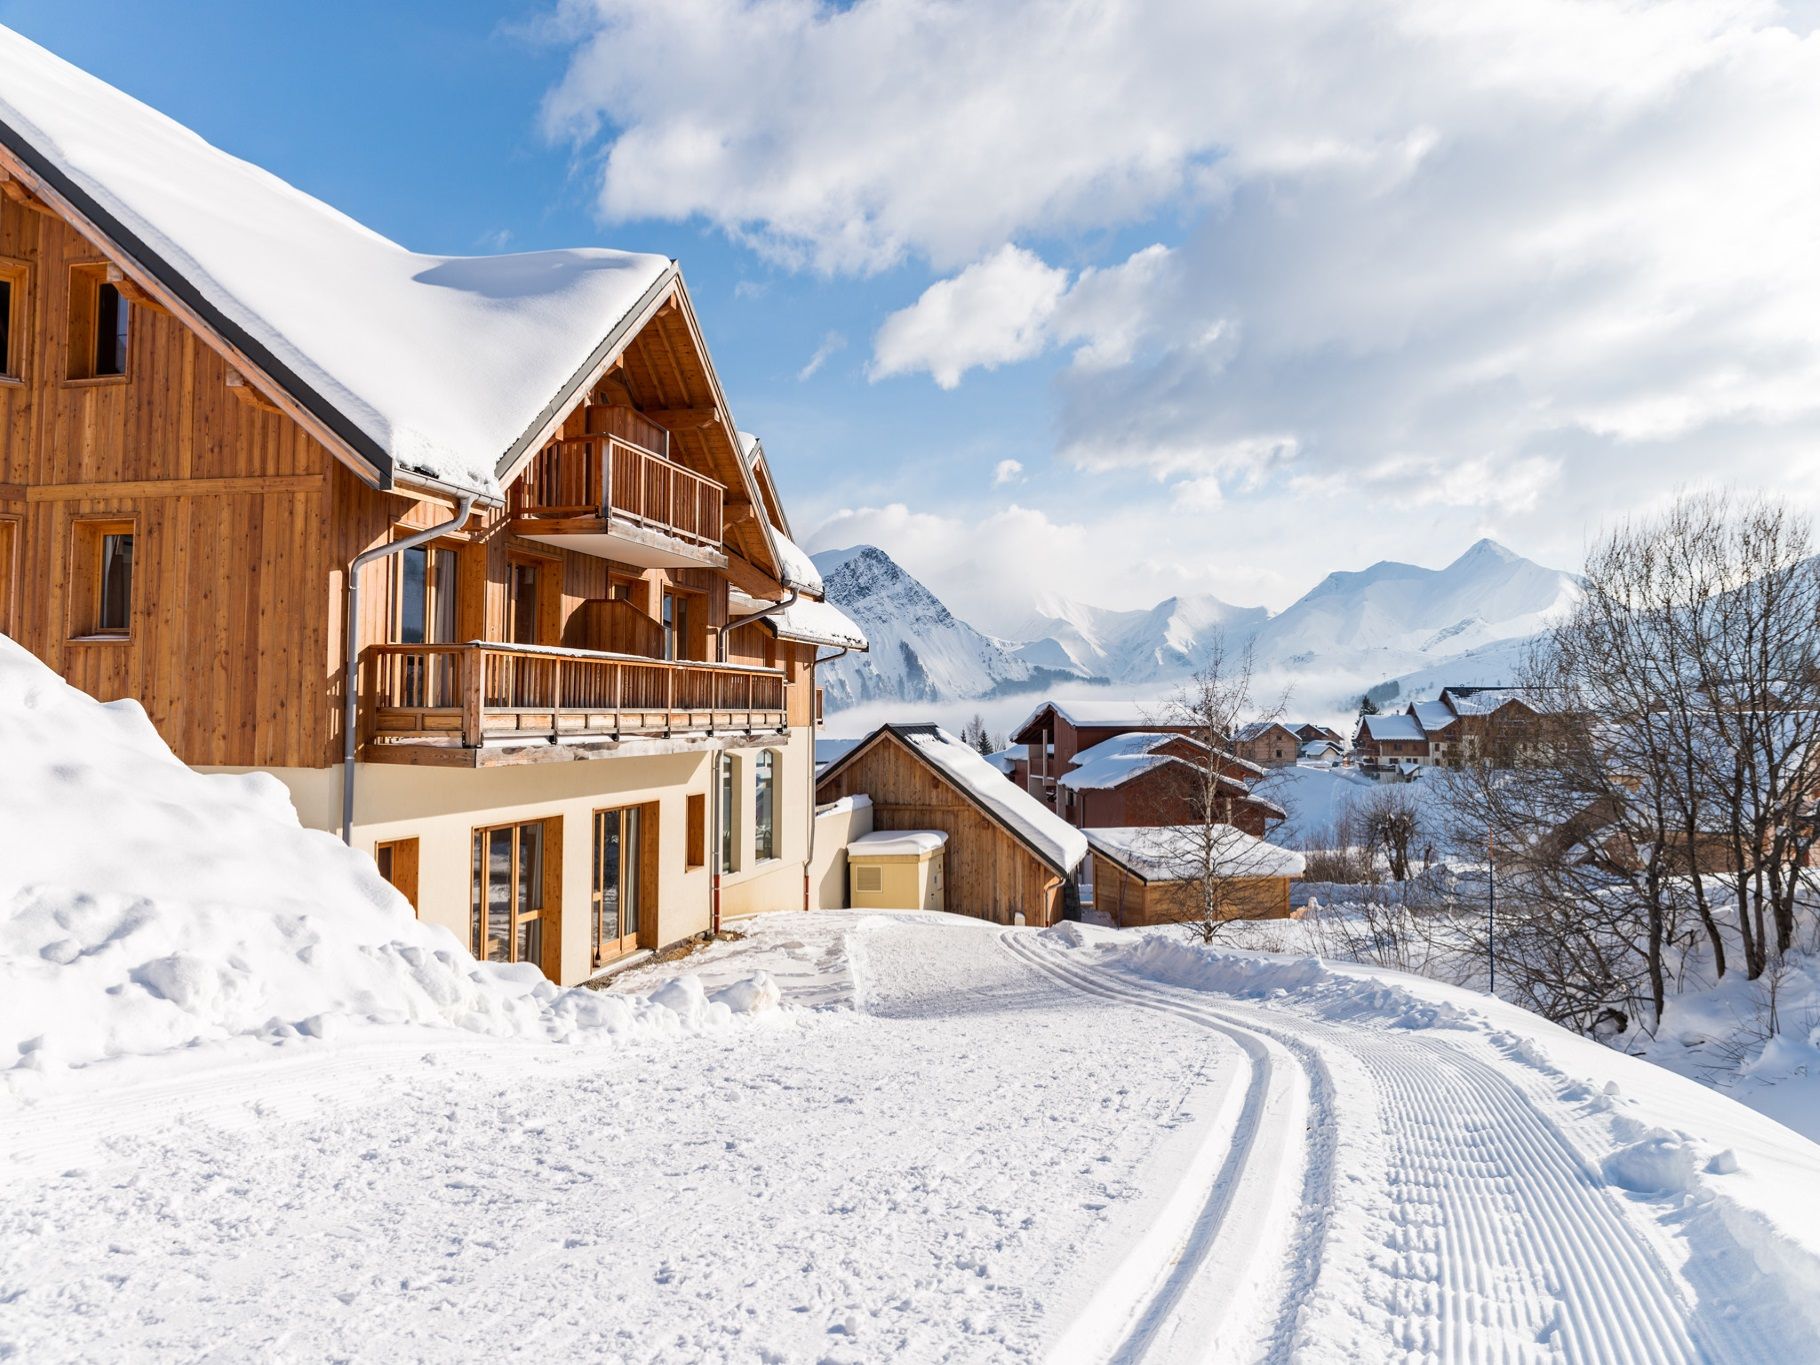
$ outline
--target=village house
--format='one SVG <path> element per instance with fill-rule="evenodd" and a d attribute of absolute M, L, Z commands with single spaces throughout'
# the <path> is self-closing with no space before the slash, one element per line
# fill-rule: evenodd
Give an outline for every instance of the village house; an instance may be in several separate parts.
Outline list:
<path fill-rule="evenodd" d="M 1258 721 L 1243 726 L 1232 736 L 1232 750 L 1242 758 L 1264 767 L 1293 765 L 1298 759 L 1303 740 L 1296 730 L 1285 724 L 1275 721 Z"/>
<path fill-rule="evenodd" d="M 1201 918 L 1209 909 L 1203 894 L 1201 848 L 1169 827 L 1130 827 L 1086 830 L 1091 852 L 1095 910 L 1119 927 L 1180 923 Z M 1220 853 L 1214 904 L 1218 919 L 1288 918 L 1291 914 L 1290 882 L 1306 870 L 1303 855 L 1233 831 L 1206 846 Z"/>
<path fill-rule="evenodd" d="M 935 725 L 884 725 L 828 765 L 818 779 L 818 800 L 829 804 L 869 797 L 871 828 L 882 833 L 927 831 L 943 835 L 941 884 L 966 890 L 947 897 L 950 910 L 998 922 L 1046 926 L 1077 915 L 1075 877 L 1087 855 L 1086 838 L 1026 790 L 1006 781 L 1001 771 L 965 743 Z"/>
<path fill-rule="evenodd" d="M 1210 768 L 1219 790 L 1218 820 L 1260 837 L 1269 826 L 1286 818 L 1283 807 L 1252 790 L 1252 784 L 1267 775 L 1261 766 L 1225 752 L 1211 753 L 1199 739 L 1164 731 L 1134 731 L 1115 736 L 1074 755 L 1072 767 L 1057 780 L 1061 816 L 1077 828 L 1184 824 L 1199 821 L 1203 782 Z"/>
<path fill-rule="evenodd" d="M 1361 771 L 1376 778 L 1412 777 L 1423 767 L 1456 767 L 1484 756 L 1498 743 L 1516 743 L 1541 713 L 1537 700 L 1518 687 L 1448 687 L 1435 700 L 1411 702 L 1402 713 L 1362 716 L 1353 743 L 1353 753 Z"/>
<path fill-rule="evenodd" d="M 302 819 L 365 850 L 424 918 L 446 926 L 482 958 L 530 963 L 564 984 L 749 911 L 804 907 L 811 895 L 817 650 L 864 648 L 864 635 L 821 595 L 815 567 L 793 542 L 761 442 L 738 434 L 679 267 L 666 257 L 593 249 L 478 258 L 423 256 L 393 243 L 10 33 L 0 60 L 0 628 L 97 698 L 136 698 L 181 759 L 206 771 L 269 773 L 287 787 Z"/>

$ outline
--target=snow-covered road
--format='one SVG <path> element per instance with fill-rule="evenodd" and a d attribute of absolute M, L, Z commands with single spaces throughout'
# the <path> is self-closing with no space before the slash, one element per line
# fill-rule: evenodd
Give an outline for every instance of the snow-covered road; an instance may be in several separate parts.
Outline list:
<path fill-rule="evenodd" d="M 1463 1026 L 1385 985 L 1338 990 L 1284 967 L 1284 988 L 1216 990 L 1065 933 L 1006 930 L 954 917 L 797 915 L 759 920 L 747 940 L 656 972 L 733 978 L 768 969 L 796 1004 L 715 1035 L 591 1050 L 404 1029 L 291 1045 L 227 1064 L 176 1059 L 0 1105 L 7 1197 L 0 1209 L 0 1359 L 439 1360 L 498 1358 L 673 1360 L 1115 1360 L 1803 1361 L 1820 1357 L 1787 1277 L 1766 1276 L 1734 1226 L 1681 1199 L 1626 1194 L 1604 1170 L 1614 1100 L 1552 1071 L 1514 1034 Z"/>

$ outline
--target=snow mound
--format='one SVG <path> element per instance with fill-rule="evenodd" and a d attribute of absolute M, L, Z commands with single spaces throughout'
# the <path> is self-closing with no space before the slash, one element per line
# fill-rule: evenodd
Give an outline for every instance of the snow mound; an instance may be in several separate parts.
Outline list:
<path fill-rule="evenodd" d="M 1169 933 L 1150 933 L 1130 945 L 1111 949 L 1116 967 L 1161 983 L 1259 1001 L 1288 996 L 1318 1004 L 1325 1018 L 1413 1029 L 1477 1027 L 1479 1022 L 1468 1010 L 1448 1002 L 1426 999 L 1402 987 L 1379 980 L 1334 972 L 1316 957 L 1224 951 L 1193 944 Z"/>
<path fill-rule="evenodd" d="M 1652 1128 L 1640 1138 L 1610 1154 L 1603 1163 L 1605 1178 L 1613 1185 L 1638 1194 L 1667 1195 L 1686 1193 L 1693 1184 L 1696 1162 L 1695 1153 L 1688 1143 L 1664 1129 Z"/>
<path fill-rule="evenodd" d="M 235 1038 L 327 1037 L 351 1024 L 430 1025 L 497 1036 L 570 1042 L 623 1035 L 669 1036 L 711 1028 L 777 1004 L 776 985 L 760 980 L 735 983 L 696 1005 L 554 987 L 532 967 L 478 963 L 448 931 L 420 922 L 368 859 L 326 834 L 301 828 L 283 785 L 267 775 L 230 776 L 197 774 L 174 758 L 135 701 L 99 703 L 62 681 L 14 642 L 0 636 L 0 946 L 0 1073 L 45 1071 Z"/>

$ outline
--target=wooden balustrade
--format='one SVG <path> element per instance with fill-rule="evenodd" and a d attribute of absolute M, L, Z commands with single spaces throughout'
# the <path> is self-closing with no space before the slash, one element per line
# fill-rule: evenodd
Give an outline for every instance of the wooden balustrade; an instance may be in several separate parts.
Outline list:
<path fill-rule="evenodd" d="M 599 652 L 471 642 L 460 644 L 382 644 L 369 646 L 363 656 L 363 695 L 366 738 L 379 750 L 404 750 L 427 743 L 476 750 L 489 741 L 600 739 L 742 729 L 786 728 L 785 674 L 775 669 L 681 661 L 673 662 Z"/>
<path fill-rule="evenodd" d="M 647 449 L 608 433 L 554 439 L 533 457 L 513 489 L 513 516 L 531 521 L 600 518 L 609 524 L 616 519 L 704 548 L 718 549 L 723 540 L 724 485 Z"/>

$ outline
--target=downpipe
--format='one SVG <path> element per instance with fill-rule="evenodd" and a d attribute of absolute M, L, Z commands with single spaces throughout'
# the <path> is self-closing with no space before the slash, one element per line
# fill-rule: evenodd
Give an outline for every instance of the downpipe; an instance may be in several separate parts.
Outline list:
<path fill-rule="evenodd" d="M 354 558 L 347 569 L 346 608 L 344 627 L 344 727 L 341 834 L 345 844 L 351 845 L 351 831 L 355 807 L 359 660 L 357 656 L 360 588 L 360 570 L 369 564 L 416 547 L 465 525 L 476 500 L 476 494 L 465 492 L 458 494 L 456 510 L 450 519 L 404 538 L 367 550 Z"/>

